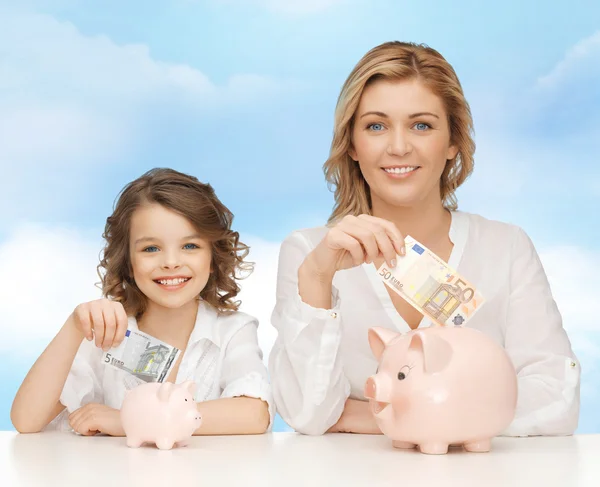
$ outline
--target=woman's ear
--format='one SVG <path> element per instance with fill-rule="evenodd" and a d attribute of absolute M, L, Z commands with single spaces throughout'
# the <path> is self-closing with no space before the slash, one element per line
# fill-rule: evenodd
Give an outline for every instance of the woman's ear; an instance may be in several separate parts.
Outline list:
<path fill-rule="evenodd" d="M 446 156 L 447 161 L 455 159 L 457 155 L 459 150 L 457 146 L 453 145 L 451 145 L 448 149 L 447 154 L 447 158 Z"/>

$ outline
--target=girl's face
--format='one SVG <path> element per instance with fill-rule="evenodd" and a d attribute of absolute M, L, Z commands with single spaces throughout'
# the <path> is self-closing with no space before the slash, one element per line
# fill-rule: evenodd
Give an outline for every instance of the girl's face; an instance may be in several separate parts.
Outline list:
<path fill-rule="evenodd" d="M 194 301 L 204 288 L 210 276 L 212 252 L 210 243 L 203 239 L 187 218 L 158 204 L 154 203 L 145 205 L 135 210 L 132 216 L 130 232 L 130 256 L 135 282 L 144 295 L 156 305 L 167 308 L 178 308 Z"/>
<path fill-rule="evenodd" d="M 376 81 L 364 90 L 355 117 L 353 132 L 353 147 L 349 154 L 360 166 L 361 171 L 370 188 L 374 209 L 382 206 L 409 207 L 425 203 L 441 202 L 439 183 L 447 160 L 454 158 L 459 150 L 450 144 L 450 134 L 446 113 L 441 100 L 416 79 L 403 81 Z"/>

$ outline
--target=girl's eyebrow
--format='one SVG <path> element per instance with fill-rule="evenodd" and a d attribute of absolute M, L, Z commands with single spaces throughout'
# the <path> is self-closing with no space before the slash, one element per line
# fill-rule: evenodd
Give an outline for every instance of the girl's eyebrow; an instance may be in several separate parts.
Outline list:
<path fill-rule="evenodd" d="M 145 241 L 158 241 L 161 239 L 154 237 L 141 237 L 135 241 L 135 245 Z M 202 236 L 199 234 L 193 234 L 182 238 L 182 240 L 198 239 L 202 239 Z"/>
<path fill-rule="evenodd" d="M 135 245 L 136 245 L 142 242 L 147 241 L 152 241 L 159 240 L 153 237 L 141 237 L 135 241 Z"/>

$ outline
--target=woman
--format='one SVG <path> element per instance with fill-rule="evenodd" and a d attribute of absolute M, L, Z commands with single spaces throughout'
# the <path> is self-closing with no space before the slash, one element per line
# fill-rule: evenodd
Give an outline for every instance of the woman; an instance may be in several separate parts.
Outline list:
<path fill-rule="evenodd" d="M 472 172 L 475 145 L 471 137 L 472 118 L 459 81 L 451 65 L 434 49 L 409 43 L 389 42 L 372 49 L 359 61 L 344 84 L 336 108 L 334 134 L 330 157 L 324 166 L 327 181 L 335 187 L 335 205 L 327 226 L 293 232 L 282 244 L 279 260 L 276 306 L 271 318 L 278 335 L 268 361 L 277 409 L 283 419 L 300 433 L 318 435 L 327 432 L 380 433 L 363 394 L 364 382 L 378 368 L 367 341 L 367 329 L 378 325 L 404 332 L 433 324 L 378 280 L 376 269 L 385 262 L 391 267 L 404 253 L 404 236 L 411 235 L 443 259 L 480 290 L 487 302 L 467 324 L 487 334 L 507 349 L 518 374 L 518 404 L 515 418 L 503 436 L 570 435 L 577 429 L 579 412 L 580 366 L 574 355 L 537 252 L 527 234 L 519 227 L 458 210 L 454 192 Z"/>

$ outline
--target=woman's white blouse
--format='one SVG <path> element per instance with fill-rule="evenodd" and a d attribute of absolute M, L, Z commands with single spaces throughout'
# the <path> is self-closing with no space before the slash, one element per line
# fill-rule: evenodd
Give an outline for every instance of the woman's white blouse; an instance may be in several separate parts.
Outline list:
<path fill-rule="evenodd" d="M 504 347 L 514 363 L 518 376 L 518 399 L 515 419 L 502 435 L 506 436 L 571 435 L 578 426 L 580 399 L 580 365 L 573 351 L 539 257 L 528 235 L 518 226 L 486 219 L 478 215 L 454 211 L 449 236 L 454 245 L 448 264 L 479 289 L 487 301 L 467 324 L 487 334 Z M 293 232 L 285 239 L 280 249 L 276 302 L 271 321 L 279 334 L 269 356 L 269 369 L 277 411 L 288 424 L 301 433 L 317 435 L 325 432 L 339 420 L 347 398 L 365 400 L 363 390 L 366 379 L 376 372 L 377 363 L 368 345 L 367 332 L 371 326 L 383 326 L 405 333 L 411 329 L 396 310 L 384 285 L 379 279 L 372 263 L 337 272 L 333 278 L 332 309 L 316 309 L 303 302 L 298 293 L 298 269 L 306 256 L 326 236 L 325 226 Z M 421 328 L 433 324 L 426 318 L 422 318 Z"/>
<path fill-rule="evenodd" d="M 206 302 L 200 301 L 195 325 L 181 360 L 175 382 L 180 383 L 192 379 L 196 385 L 195 402 L 240 396 L 259 398 L 269 403 L 270 429 L 274 418 L 275 410 L 266 367 L 262 359 L 264 355 L 258 345 L 257 334 L 258 323 L 255 318 L 242 312 L 222 314 Z M 84 340 L 77 353 L 60 396 L 60 401 L 66 408 L 47 426 L 45 430 L 70 430 L 68 414 L 89 403 L 97 403 L 120 409 L 127 390 L 142 384 L 142 380 L 124 371 L 105 365 L 102 361 L 103 351 L 92 342 Z M 128 327 L 132 330 L 138 330 L 136 319 L 129 316 Z"/>

